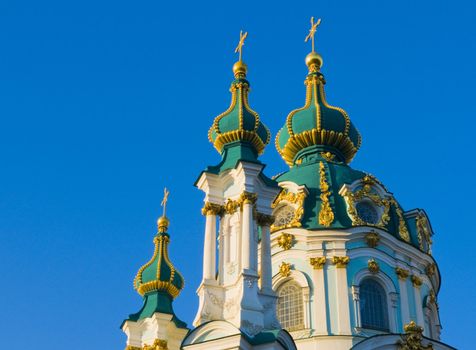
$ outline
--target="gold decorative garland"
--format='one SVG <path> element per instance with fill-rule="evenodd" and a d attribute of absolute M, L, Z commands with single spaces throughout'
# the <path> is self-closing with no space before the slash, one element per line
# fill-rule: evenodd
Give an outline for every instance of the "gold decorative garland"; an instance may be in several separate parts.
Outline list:
<path fill-rule="evenodd" d="M 281 202 L 287 202 L 295 206 L 294 215 L 293 219 L 288 224 L 279 226 L 271 225 L 271 233 L 286 228 L 301 227 L 301 219 L 304 213 L 304 202 L 306 195 L 304 191 L 300 190 L 296 193 L 291 192 L 286 189 L 283 189 L 271 205 L 271 208 L 274 209 L 278 207 Z"/>
<path fill-rule="evenodd" d="M 321 194 L 320 195 L 321 203 L 321 207 L 318 218 L 319 224 L 328 227 L 331 225 L 334 220 L 334 214 L 330 205 L 329 198 L 330 195 L 329 186 L 326 180 L 325 173 L 325 167 L 323 162 L 321 161 L 319 165 L 320 185 Z"/>

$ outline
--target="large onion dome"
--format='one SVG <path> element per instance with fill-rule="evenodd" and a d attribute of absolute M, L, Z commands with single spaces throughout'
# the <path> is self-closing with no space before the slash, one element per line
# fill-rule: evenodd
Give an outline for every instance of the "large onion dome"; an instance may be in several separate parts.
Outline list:
<path fill-rule="evenodd" d="M 168 245 L 170 241 L 170 236 L 167 232 L 169 221 L 164 215 L 158 221 L 158 231 L 153 241 L 155 246 L 153 255 L 149 262 L 148 262 L 140 268 L 134 280 L 134 287 L 139 294 L 144 297 L 144 303 L 141 309 L 138 313 L 130 315 L 128 319 L 135 321 L 152 316 L 156 312 L 166 313 L 174 315 L 173 320 L 179 328 L 187 326 L 181 321 L 177 319 L 173 311 L 172 304 L 173 299 L 178 296 L 184 286 L 184 278 L 175 267 L 170 260 L 168 254 Z"/>
<path fill-rule="evenodd" d="M 331 153 L 341 160 L 349 163 L 355 155 L 361 144 L 361 136 L 351 121 L 348 115 L 342 108 L 330 106 L 326 100 L 324 89 L 325 80 L 320 71 L 322 64 L 322 57 L 315 52 L 311 52 L 306 58 L 306 63 L 310 71 L 305 79 L 306 91 L 306 99 L 304 107 L 294 110 L 288 115 L 285 125 L 281 128 L 276 137 L 276 148 L 287 164 L 291 166 L 302 161 L 302 159 L 309 150 L 317 148 L 321 151 Z"/>
<path fill-rule="evenodd" d="M 265 146 L 270 142 L 270 133 L 267 127 L 261 122 L 258 114 L 250 108 L 248 101 L 248 93 L 250 88 L 250 84 L 246 77 L 247 68 L 245 63 L 238 61 L 233 67 L 235 79 L 232 83 L 230 89 L 232 96 L 231 105 L 225 112 L 216 117 L 208 133 L 209 139 L 217 150 L 222 155 L 226 148 L 237 143 L 247 143 L 251 145 L 254 150 L 258 155 L 263 153 Z"/>

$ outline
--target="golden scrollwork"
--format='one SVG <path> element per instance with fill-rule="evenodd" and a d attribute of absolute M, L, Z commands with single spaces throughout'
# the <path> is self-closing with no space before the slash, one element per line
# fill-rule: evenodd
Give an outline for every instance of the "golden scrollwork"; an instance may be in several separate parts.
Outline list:
<path fill-rule="evenodd" d="M 289 277 L 291 273 L 291 265 L 290 263 L 282 262 L 279 268 L 279 272 L 282 277 Z"/>
<path fill-rule="evenodd" d="M 395 271 L 397 275 L 400 280 L 406 280 L 410 274 L 410 271 L 400 267 L 396 267 L 395 270 Z"/>
<path fill-rule="evenodd" d="M 279 237 L 277 241 L 279 247 L 283 248 L 284 250 L 288 250 L 292 248 L 294 240 L 294 236 L 292 234 L 286 233 L 283 232 Z"/>
<path fill-rule="evenodd" d="M 415 275 L 411 275 L 411 279 L 413 286 L 417 288 L 421 287 L 421 286 L 423 282 L 421 278 Z"/>
<path fill-rule="evenodd" d="M 256 218 L 258 225 L 263 226 L 269 226 L 273 224 L 275 218 L 274 217 L 274 216 L 261 213 L 257 212 L 256 214 Z"/>
<path fill-rule="evenodd" d="M 410 242 L 410 235 L 404 218 L 403 213 L 400 207 L 394 198 L 392 198 L 391 201 L 394 207 L 399 220 L 399 225 L 398 229 L 400 237 L 407 242 Z"/>
<path fill-rule="evenodd" d="M 366 242 L 369 247 L 374 248 L 378 245 L 378 243 L 380 240 L 380 235 L 376 232 L 372 232 L 369 232 L 365 237 Z"/>
<path fill-rule="evenodd" d="M 304 201 L 306 196 L 305 191 L 301 190 L 296 193 L 291 192 L 286 189 L 283 189 L 273 202 L 271 206 L 275 210 L 281 203 L 286 202 L 294 206 L 295 209 L 293 218 L 288 224 L 284 225 L 271 225 L 271 233 L 282 229 L 296 227 L 301 227 L 301 219 L 304 213 Z"/>
<path fill-rule="evenodd" d="M 315 269 L 322 269 L 324 266 L 326 262 L 326 257 L 324 256 L 320 257 L 311 257 L 310 259 L 310 263 L 314 270 Z"/>
<path fill-rule="evenodd" d="M 207 202 L 204 205 L 203 209 L 202 207 L 202 215 L 221 215 L 223 211 L 223 207 L 221 205 L 209 202 Z"/>
<path fill-rule="evenodd" d="M 389 213 L 391 200 L 386 198 L 382 198 L 377 194 L 372 191 L 372 187 L 376 181 L 370 176 L 366 175 L 362 180 L 362 187 L 354 192 L 346 191 L 343 195 L 347 203 L 347 209 L 353 225 L 356 226 L 362 225 L 373 226 L 384 228 L 387 224 L 390 218 Z M 356 205 L 359 202 L 365 199 L 369 200 L 383 210 L 378 222 L 374 224 L 366 222 L 360 218 L 357 212 Z"/>
<path fill-rule="evenodd" d="M 380 271 L 380 267 L 377 261 L 373 259 L 369 259 L 371 260 L 368 260 L 368 270 L 372 273 L 378 273 Z"/>
<path fill-rule="evenodd" d="M 416 224 L 418 240 L 420 249 L 427 252 L 427 253 L 431 255 L 431 246 L 432 242 L 431 235 L 427 218 L 422 214 L 419 214 L 416 219 Z M 426 244 L 426 250 L 425 248 L 424 241 Z"/>
<path fill-rule="evenodd" d="M 226 214 L 234 214 L 240 206 L 240 202 L 238 201 L 233 200 L 229 198 L 228 198 L 224 206 L 224 210 Z"/>
<path fill-rule="evenodd" d="M 350 258 L 347 256 L 333 256 L 332 259 L 332 263 L 338 268 L 345 268 L 350 261 Z"/>
<path fill-rule="evenodd" d="M 404 325 L 405 334 L 401 335 L 402 339 L 398 342 L 399 350 L 432 350 L 433 348 L 432 344 L 428 343 L 425 347 L 423 344 L 423 328 L 419 326 L 413 321 L 409 323 Z"/>
<path fill-rule="evenodd" d="M 331 225 L 334 220 L 334 214 L 331 207 L 329 200 L 330 193 L 329 188 L 325 175 L 326 176 L 324 163 L 321 161 L 319 165 L 320 185 L 321 195 L 320 193 L 321 204 L 321 208 L 319 214 L 319 224 L 328 227 Z"/>
<path fill-rule="evenodd" d="M 125 350 L 142 350 L 142 347 L 138 347 L 130 345 L 127 345 L 125 348 Z"/>

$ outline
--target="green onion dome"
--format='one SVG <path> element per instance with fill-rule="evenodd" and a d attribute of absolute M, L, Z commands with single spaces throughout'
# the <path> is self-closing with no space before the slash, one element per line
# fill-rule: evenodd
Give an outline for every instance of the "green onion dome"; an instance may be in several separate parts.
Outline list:
<path fill-rule="evenodd" d="M 258 114 L 250 108 L 248 101 L 248 93 L 250 88 L 250 84 L 246 78 L 247 66 L 241 61 L 237 61 L 233 67 L 235 79 L 232 83 L 230 89 L 232 96 L 231 105 L 225 112 L 216 117 L 209 131 L 208 136 L 210 141 L 219 153 L 223 153 L 225 146 L 238 141 L 250 143 L 259 156 L 263 153 L 265 146 L 270 142 L 270 133 L 267 127 L 261 122 Z"/>
<path fill-rule="evenodd" d="M 278 133 L 275 141 L 277 150 L 288 165 L 292 166 L 299 163 L 303 155 L 310 147 L 317 148 L 321 151 L 333 153 L 338 159 L 348 163 L 352 160 L 361 144 L 361 136 L 351 121 L 348 115 L 342 108 L 330 106 L 326 100 L 324 89 L 325 80 L 320 71 L 322 64 L 322 57 L 315 52 L 311 52 L 306 58 L 306 62 L 309 72 L 305 80 L 306 90 L 306 99 L 304 107 L 292 111 L 288 116 L 285 124 Z"/>
<path fill-rule="evenodd" d="M 155 250 L 152 259 L 140 268 L 134 280 L 134 287 L 141 296 L 148 295 L 152 293 L 159 292 L 169 295 L 172 299 L 178 296 L 184 285 L 184 279 L 171 262 L 168 255 L 168 245 L 170 241 L 170 237 L 167 231 L 169 220 L 164 216 L 158 219 L 158 232 L 154 239 Z"/>

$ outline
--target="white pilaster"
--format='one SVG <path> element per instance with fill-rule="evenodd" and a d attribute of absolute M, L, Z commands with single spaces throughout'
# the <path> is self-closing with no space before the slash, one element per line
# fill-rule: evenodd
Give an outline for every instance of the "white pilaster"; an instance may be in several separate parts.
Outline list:
<path fill-rule="evenodd" d="M 203 280 L 210 280 L 215 279 L 216 267 L 216 215 L 211 211 L 207 211 L 206 216 L 205 237 L 204 242 L 203 265 Z"/>
<path fill-rule="evenodd" d="M 340 335 L 347 335 L 351 334 L 350 319 L 349 301 L 348 288 L 347 275 L 347 271 L 346 267 L 349 260 L 348 257 L 333 257 L 335 266 L 335 281 L 336 283 L 335 288 L 336 292 L 337 314 L 337 333 Z"/>
<path fill-rule="evenodd" d="M 410 322 L 409 300 L 408 299 L 407 278 L 404 278 L 399 276 L 398 280 L 400 293 L 400 301 L 401 315 L 403 325 L 400 326 L 399 328 L 408 323 Z"/>
<path fill-rule="evenodd" d="M 314 288 L 313 292 L 314 308 L 314 328 L 317 335 L 328 335 L 327 321 L 326 290 L 325 286 L 324 271 L 324 263 L 319 267 L 314 267 L 313 272 L 313 276 Z"/>
<path fill-rule="evenodd" d="M 253 226 L 253 207 L 250 201 L 245 200 L 243 204 L 242 229 L 242 266 L 244 270 L 252 270 L 251 257 L 252 242 Z"/>

